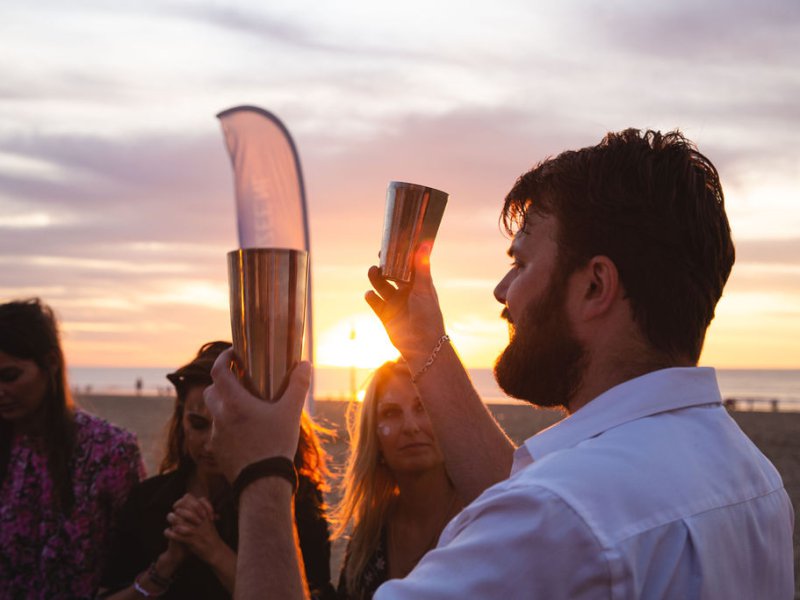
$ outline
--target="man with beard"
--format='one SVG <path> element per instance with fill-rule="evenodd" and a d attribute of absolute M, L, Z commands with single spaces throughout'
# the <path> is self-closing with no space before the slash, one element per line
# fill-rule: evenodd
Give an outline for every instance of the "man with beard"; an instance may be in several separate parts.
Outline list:
<path fill-rule="evenodd" d="M 413 283 L 395 288 L 373 267 L 368 274 L 374 289 L 365 296 L 409 366 L 445 456 L 449 474 L 470 504 L 447 525 L 436 546 L 405 579 L 386 582 L 374 597 L 387 598 L 791 598 L 793 594 L 792 508 L 778 472 L 745 436 L 723 408 L 713 369 L 696 367 L 706 332 L 734 261 L 734 250 L 716 168 L 680 134 L 630 130 L 608 135 L 596 146 L 563 153 L 522 175 L 506 198 L 502 220 L 513 237 L 509 252 L 514 264 L 494 291 L 509 325 L 511 341 L 494 368 L 497 380 L 509 394 L 540 406 L 564 406 L 570 417 L 529 439 L 516 451 L 478 397 L 447 335 L 429 269 L 427 248 L 419 252 Z M 283 399 L 274 405 L 259 403 L 240 386 L 223 361 L 214 371 L 216 386 L 207 397 L 221 443 L 226 444 L 226 471 L 232 478 L 248 465 L 240 482 L 240 554 L 236 597 L 258 597 L 267 591 L 279 597 L 297 597 L 303 586 L 292 547 L 291 488 L 274 469 L 250 465 L 266 456 L 292 457 L 297 418 L 308 383 L 309 365 L 298 367 Z"/>

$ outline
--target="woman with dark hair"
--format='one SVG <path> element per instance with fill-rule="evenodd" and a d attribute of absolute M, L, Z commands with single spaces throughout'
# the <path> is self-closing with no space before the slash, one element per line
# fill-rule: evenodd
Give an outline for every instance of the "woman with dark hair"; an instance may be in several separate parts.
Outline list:
<path fill-rule="evenodd" d="M 213 421 L 204 404 L 203 392 L 212 382 L 210 373 L 217 356 L 232 345 L 227 342 L 211 342 L 202 346 L 193 360 L 167 377 L 175 386 L 177 394 L 173 414 L 169 423 L 167 444 L 159 475 L 143 482 L 133 490 L 119 517 L 112 552 L 103 579 L 103 597 L 119 600 L 147 597 L 207 599 L 231 598 L 234 586 L 236 567 L 237 528 L 236 511 L 229 486 L 222 475 L 209 445 Z M 334 593 L 330 581 L 330 545 L 322 493 L 326 474 L 325 457 L 311 420 L 304 413 L 299 445 L 295 460 L 299 478 L 299 487 L 295 502 L 295 518 L 308 581 L 313 595 L 318 598 L 330 597 Z"/>
<path fill-rule="evenodd" d="M 380 584 L 389 579 L 406 577 L 425 553 L 434 548 L 445 525 L 464 506 L 446 470 L 444 458 L 425 410 L 418 396 L 405 361 L 386 362 L 376 370 L 355 418 L 348 418 L 351 449 L 346 472 L 344 493 L 335 513 L 337 537 L 352 529 L 339 581 L 338 594 L 341 600 L 369 600 Z"/>
<path fill-rule="evenodd" d="M 0 549 L 0 598 L 90 598 L 97 589 L 104 559 L 107 555 L 114 513 L 122 506 L 130 490 L 145 473 L 134 435 L 76 408 L 70 395 L 56 320 L 51 309 L 36 299 L 10 302 L 0 305 Z"/>

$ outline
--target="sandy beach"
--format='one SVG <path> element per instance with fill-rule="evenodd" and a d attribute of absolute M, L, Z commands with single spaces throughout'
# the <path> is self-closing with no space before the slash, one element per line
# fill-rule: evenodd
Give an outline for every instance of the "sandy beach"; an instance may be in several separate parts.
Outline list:
<path fill-rule="evenodd" d="M 135 433 L 138 438 L 149 475 L 156 473 L 163 444 L 166 423 L 171 413 L 173 398 L 156 396 L 102 396 L 96 395 L 75 398 L 81 407 Z M 730 413 L 743 430 L 775 465 L 781 474 L 797 515 L 800 507 L 800 413 L 782 413 L 737 411 Z M 556 422 L 562 417 L 557 411 L 537 410 L 523 404 L 490 404 L 489 408 L 512 440 L 518 444 L 531 435 Z M 340 473 L 347 454 L 347 433 L 344 425 L 347 403 L 338 401 L 316 401 L 315 420 L 333 431 L 333 435 L 324 439 L 325 447 L 329 454 L 334 473 Z M 800 534 L 795 526 L 795 549 L 796 599 L 800 600 Z M 340 540 L 334 543 L 331 570 L 335 581 L 338 576 L 344 543 Z M 330 504 L 338 498 L 336 485 L 334 481 L 328 499 Z"/>

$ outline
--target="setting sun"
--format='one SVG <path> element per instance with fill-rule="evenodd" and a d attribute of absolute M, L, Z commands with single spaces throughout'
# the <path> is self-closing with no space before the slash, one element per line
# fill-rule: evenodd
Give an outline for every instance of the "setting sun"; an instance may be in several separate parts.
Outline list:
<path fill-rule="evenodd" d="M 388 360 L 396 359 L 399 354 L 390 341 L 378 319 L 371 313 L 360 313 L 345 318 L 319 335 L 316 350 L 316 361 L 318 365 L 341 367 L 356 367 L 362 369 L 376 368 Z"/>

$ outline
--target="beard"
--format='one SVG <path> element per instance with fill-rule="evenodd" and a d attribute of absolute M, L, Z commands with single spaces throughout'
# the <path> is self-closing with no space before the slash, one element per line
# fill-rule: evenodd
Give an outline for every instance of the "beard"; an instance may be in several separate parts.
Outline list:
<path fill-rule="evenodd" d="M 509 323 L 511 334 L 510 342 L 495 363 L 494 374 L 499 386 L 510 396 L 540 407 L 568 407 L 581 383 L 586 364 L 586 350 L 574 334 L 568 320 L 565 308 L 566 281 L 561 281 L 552 286 L 543 299 L 529 303 L 517 324 Z M 502 316 L 511 318 L 505 309 Z"/>

